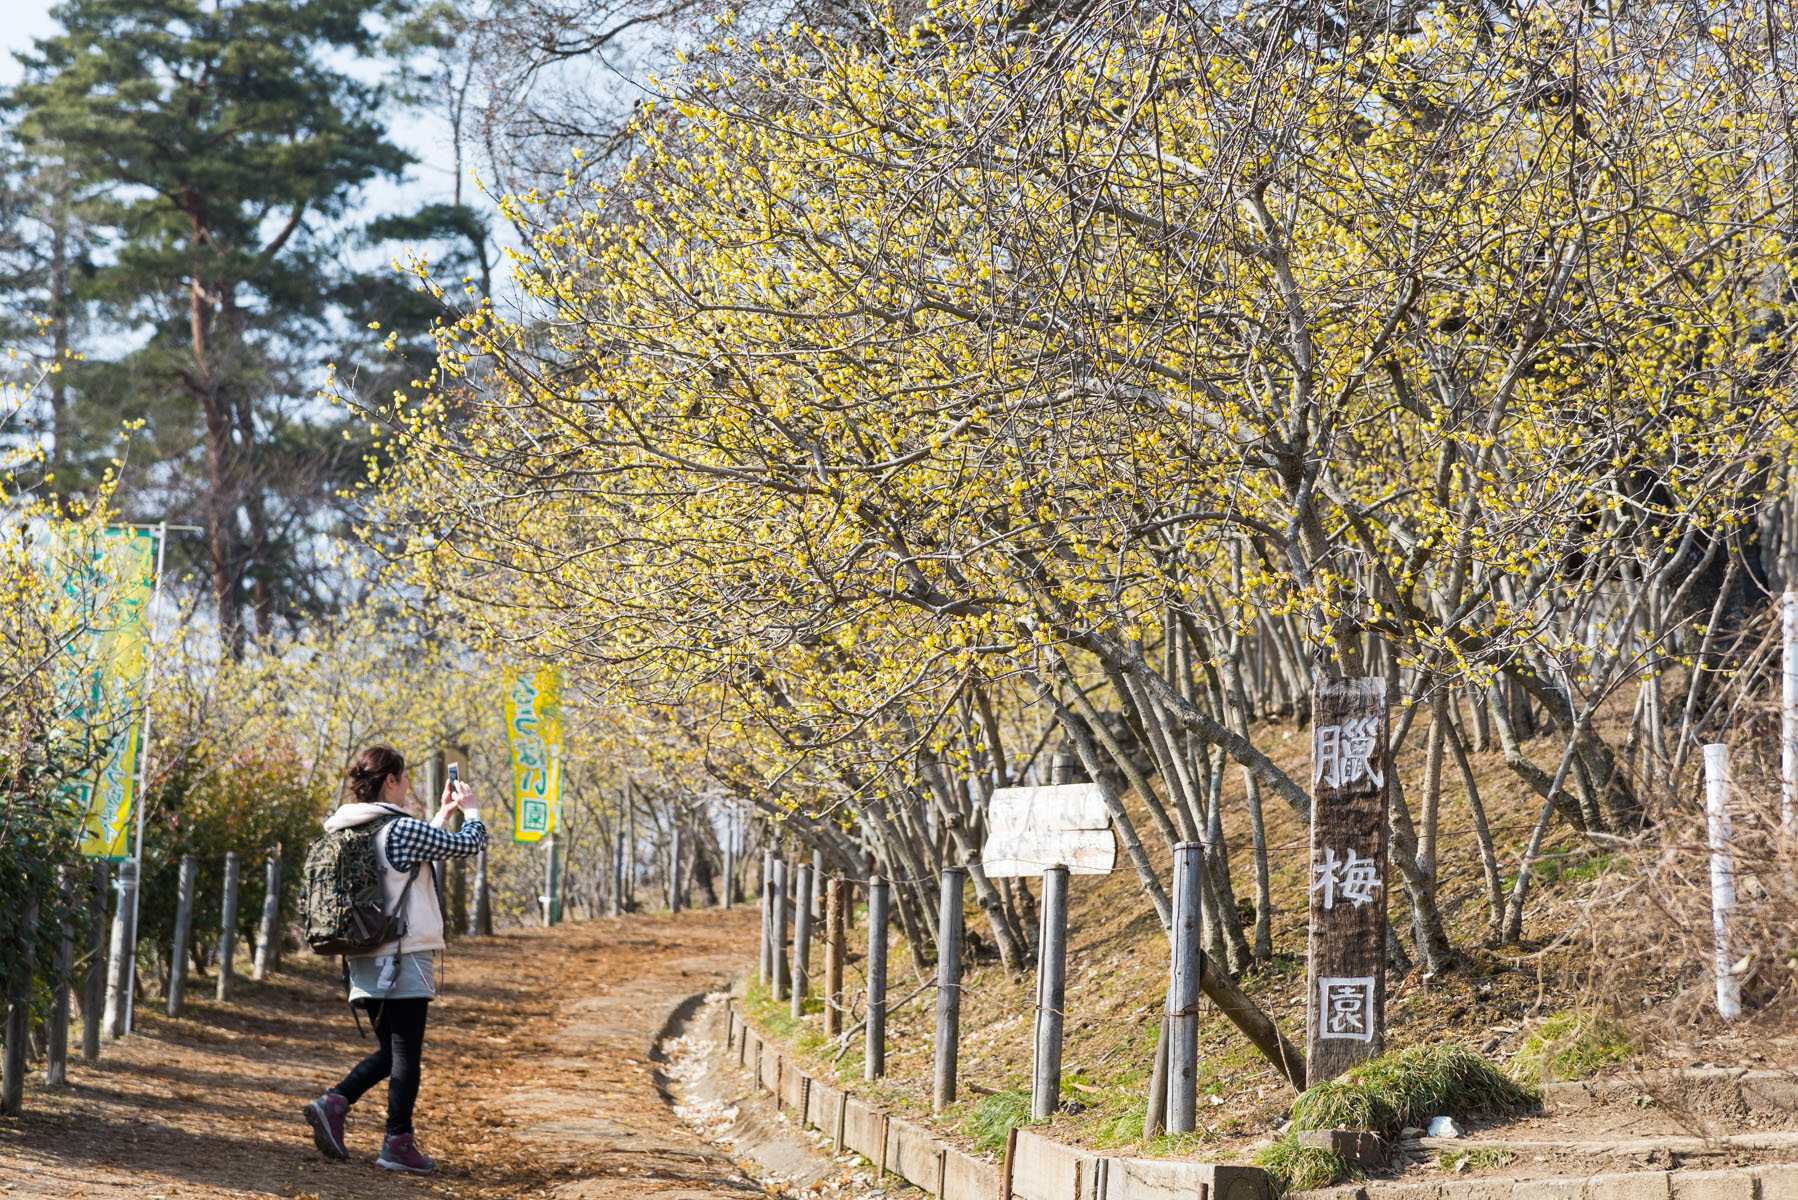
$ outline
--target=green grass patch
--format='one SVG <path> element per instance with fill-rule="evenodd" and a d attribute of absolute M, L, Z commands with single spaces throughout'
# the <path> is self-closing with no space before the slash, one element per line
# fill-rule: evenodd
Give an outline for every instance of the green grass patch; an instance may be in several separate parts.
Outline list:
<path fill-rule="evenodd" d="M 807 1053 L 817 1051 L 827 1043 L 818 1024 L 794 1019 L 790 1011 L 790 1000 L 773 1001 L 767 986 L 751 984 L 747 989 L 739 1007 L 748 1020 L 770 1036 L 788 1041 L 794 1048 Z"/>
<path fill-rule="evenodd" d="M 1423 1126 L 1432 1116 L 1471 1113 L 1507 1115 L 1539 1102 L 1539 1094 L 1531 1087 L 1514 1080 L 1470 1047 L 1453 1044 L 1411 1047 L 1364 1062 L 1340 1078 L 1309 1089 L 1294 1102 L 1293 1123 L 1295 1129 L 1358 1129 L 1391 1137 L 1406 1126 Z"/>
<path fill-rule="evenodd" d="M 1342 1129 L 1370 1131 L 1391 1139 L 1406 1126 L 1424 1126 L 1433 1116 L 1478 1113 L 1504 1116 L 1539 1103 L 1538 1091 L 1513 1079 L 1468 1046 L 1449 1044 L 1411 1047 L 1364 1062 L 1337 1079 L 1310 1088 L 1294 1102 L 1292 1125 L 1282 1138 L 1255 1158 L 1268 1172 L 1277 1194 L 1299 1188 L 1323 1186 L 1354 1174 L 1353 1166 L 1334 1152 L 1299 1147 L 1297 1131 L 1308 1129 Z"/>
<path fill-rule="evenodd" d="M 1626 865 L 1628 860 L 1612 852 L 1592 852 L 1582 849 L 1572 849 L 1563 851 L 1544 853 L 1532 868 L 1531 875 L 1533 881 L 1544 884 L 1584 881 L 1594 879 Z M 1504 888 L 1507 892 L 1515 886 L 1515 873 L 1505 877 Z"/>
<path fill-rule="evenodd" d="M 1135 1143 L 1142 1140 L 1145 1120 L 1145 1113 L 1140 1104 L 1132 1110 L 1124 1111 L 1100 1124 L 1095 1131 L 1095 1141 L 1101 1148 L 1111 1148 Z"/>
<path fill-rule="evenodd" d="M 1144 1144 L 1144 1153 L 1150 1157 L 1162 1157 L 1173 1155 L 1193 1153 L 1200 1149 L 1206 1141 L 1206 1134 L 1201 1130 L 1183 1134 L 1160 1134 L 1148 1139 Z"/>
<path fill-rule="evenodd" d="M 1484 1147 L 1461 1150 L 1448 1150 L 1440 1153 L 1439 1162 L 1443 1169 L 1452 1172 L 1501 1166 L 1510 1161 L 1511 1155 L 1508 1150 L 1500 1147 Z"/>
<path fill-rule="evenodd" d="M 1031 1124 L 1031 1096 L 1021 1089 L 1006 1089 L 982 1098 L 960 1124 L 962 1133 L 972 1139 L 982 1150 L 995 1153 L 1003 1153 L 1011 1129 Z"/>
<path fill-rule="evenodd" d="M 1571 1081 L 1589 1077 L 1608 1067 L 1625 1061 L 1632 1046 L 1627 1031 L 1609 1014 L 1601 1010 L 1583 1010 L 1558 1013 L 1547 1018 L 1527 1037 L 1514 1059 L 1512 1070 L 1517 1078 L 1537 1082 Z"/>
<path fill-rule="evenodd" d="M 1360 1177 L 1359 1169 L 1345 1158 L 1329 1150 L 1300 1146 L 1295 1132 L 1289 1131 L 1271 1146 L 1257 1154 L 1254 1162 L 1267 1171 L 1274 1196 L 1282 1196 L 1288 1191 L 1325 1187 L 1340 1181 Z"/>

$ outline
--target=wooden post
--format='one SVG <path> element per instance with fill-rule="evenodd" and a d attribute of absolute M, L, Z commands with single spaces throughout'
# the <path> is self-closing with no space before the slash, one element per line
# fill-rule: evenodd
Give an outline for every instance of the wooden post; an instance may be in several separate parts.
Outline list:
<path fill-rule="evenodd" d="M 265 877 L 265 895 L 253 961 L 252 979 L 259 981 L 265 980 L 276 959 L 279 934 L 279 898 L 281 863 L 281 848 L 277 843 L 266 862 Z"/>
<path fill-rule="evenodd" d="M 623 911 L 625 862 L 625 834 L 621 827 L 615 832 L 612 877 L 612 888 L 609 911 L 611 916 L 616 917 L 621 916 Z"/>
<path fill-rule="evenodd" d="M 492 935 L 491 909 L 486 850 L 480 850 L 475 857 L 473 893 L 469 916 L 469 934 L 479 936 Z"/>
<path fill-rule="evenodd" d="M 1715 743 L 1703 746 L 1713 917 L 1715 985 L 1719 1015 L 1726 1020 L 1735 1020 L 1741 1015 L 1741 983 L 1731 970 L 1734 961 L 1731 933 L 1732 916 L 1736 901 L 1731 825 L 1728 807 L 1730 787 L 1728 746 Z"/>
<path fill-rule="evenodd" d="M 197 875 L 197 856 L 191 853 L 182 855 L 180 860 L 176 918 L 170 957 L 170 979 L 165 1010 L 170 1017 L 180 1017 L 184 1003 L 185 983 L 191 936 L 193 904 Z"/>
<path fill-rule="evenodd" d="M 1308 998 L 1307 1086 L 1332 1080 L 1353 1065 L 1384 1051 L 1383 1027 L 1388 851 L 1388 780 L 1392 774 L 1384 677 L 1320 678 L 1314 691 Z"/>
<path fill-rule="evenodd" d="M 826 888 L 825 988 L 824 1031 L 827 1038 L 839 1037 L 844 1028 L 843 983 L 846 948 L 846 933 L 844 914 L 845 882 L 838 878 L 830 878 Z"/>
<path fill-rule="evenodd" d="M 1782 829 L 1789 836 L 1798 835 L 1798 591 L 1787 591 L 1782 598 L 1782 750 L 1781 757 L 1782 779 Z"/>
<path fill-rule="evenodd" d="M 817 884 L 824 879 L 822 851 L 814 848 L 811 859 L 811 877 L 813 881 L 811 900 L 813 920 L 821 924 L 823 919 L 823 898 Z"/>
<path fill-rule="evenodd" d="M 558 839 L 553 831 L 545 835 L 544 890 L 541 897 L 542 913 L 542 924 L 546 927 L 553 926 L 556 922 L 556 916 L 559 866 L 558 859 Z"/>
<path fill-rule="evenodd" d="M 678 913 L 682 907 L 682 835 L 678 823 L 673 827 L 670 851 L 669 908 L 670 913 Z"/>
<path fill-rule="evenodd" d="M 787 927 L 789 901 L 786 862 L 777 856 L 773 861 L 773 902 L 771 910 L 772 960 L 771 998 L 778 1003 L 786 998 L 788 984 Z"/>
<path fill-rule="evenodd" d="M 633 783 L 627 775 L 624 787 L 626 819 L 627 827 L 624 902 L 625 911 L 635 911 L 636 853 L 636 826 Z"/>
<path fill-rule="evenodd" d="M 1172 967 L 1168 994 L 1165 1127 L 1169 1134 L 1190 1133 L 1196 1128 L 1196 1070 L 1198 1051 L 1198 1012 L 1203 968 L 1201 906 L 1203 879 L 1203 849 L 1201 843 L 1189 842 L 1175 846 L 1173 892 Z"/>
<path fill-rule="evenodd" d="M 772 923 L 772 852 L 764 851 L 758 890 L 761 915 L 761 929 L 760 956 L 758 966 L 758 982 L 765 986 L 771 986 L 773 966 L 772 951 L 773 944 Z"/>
<path fill-rule="evenodd" d="M 809 966 L 812 917 L 812 902 L 813 878 L 811 865 L 802 861 L 796 868 L 791 996 L 791 1015 L 795 1020 L 802 1016 L 804 999 L 809 989 Z"/>
<path fill-rule="evenodd" d="M 240 880 L 240 859 L 235 851 L 226 854 L 216 992 L 216 999 L 222 1002 L 230 999 L 234 975 L 234 961 Z"/>
<path fill-rule="evenodd" d="M 868 952 L 867 959 L 867 1013 L 865 1028 L 864 1078 L 871 1082 L 884 1075 L 885 1028 L 886 1016 L 889 885 L 878 875 L 869 878 Z"/>
<path fill-rule="evenodd" d="M 74 904 L 74 886 L 71 868 L 65 864 L 58 868 L 58 951 L 48 1027 L 45 1082 L 54 1087 L 66 1083 L 74 948 L 74 933 L 71 916 Z"/>
<path fill-rule="evenodd" d="M 719 906 L 728 910 L 733 906 L 735 898 L 736 852 L 736 818 L 734 812 L 727 812 L 724 853 L 723 881 L 720 889 Z"/>
<path fill-rule="evenodd" d="M 1067 866 L 1058 864 L 1045 869 L 1042 878 L 1041 928 L 1036 1001 L 1032 1099 L 1032 1120 L 1048 1120 L 1060 1105 L 1060 1084 L 1065 997 L 1067 906 L 1069 873 Z"/>
<path fill-rule="evenodd" d="M 106 988 L 104 1033 L 108 1039 L 117 1040 L 128 1032 L 128 1000 L 132 976 L 132 958 L 135 946 L 134 915 L 134 898 L 137 887 L 139 864 L 138 859 L 126 859 L 118 865 L 118 898 L 112 924 Z"/>
<path fill-rule="evenodd" d="M 92 865 L 90 880 L 90 920 L 87 939 L 88 963 L 84 984 L 82 1008 L 83 1026 L 82 1054 L 84 1062 L 91 1064 L 97 1061 L 99 1055 L 105 973 L 105 939 L 110 870 L 106 861 L 95 861 Z"/>
<path fill-rule="evenodd" d="M 933 1111 L 940 1112 L 955 1102 L 957 1081 L 963 908 L 963 883 L 967 874 L 963 867 L 951 866 L 942 871 L 939 919 L 935 1065 Z"/>
<path fill-rule="evenodd" d="M 21 916 L 22 944 L 16 948 L 8 985 L 8 1003 L 5 1026 L 3 1059 L 0 1063 L 0 1115 L 17 1115 L 21 1112 L 35 959 L 36 928 L 40 902 L 36 894 L 27 894 Z"/>

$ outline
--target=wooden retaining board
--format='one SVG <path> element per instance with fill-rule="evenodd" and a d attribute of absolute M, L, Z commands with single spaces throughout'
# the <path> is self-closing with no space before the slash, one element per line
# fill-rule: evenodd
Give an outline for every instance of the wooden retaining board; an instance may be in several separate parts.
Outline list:
<path fill-rule="evenodd" d="M 1004 1200 L 1191 1200 L 1204 1184 L 1210 1200 L 1268 1200 L 1266 1175 L 1258 1168 L 1244 1165 L 1100 1156 L 1071 1148 L 1025 1129 L 1018 1129 L 1012 1161 L 1012 1191 Z M 782 1101 L 790 1116 L 834 1139 L 841 1128 L 841 1148 L 850 1150 L 943 1200 L 993 1200 L 1001 1191 L 1001 1169 L 945 1145 L 915 1123 L 889 1117 L 872 1104 L 812 1079 L 808 1090 L 803 1073 L 796 1069 L 779 1073 Z M 753 1067 L 759 1050 L 764 1068 L 756 1084 L 764 1090 L 774 1090 L 781 1057 L 776 1047 L 746 1023 L 741 1030 L 747 1061 Z"/>
<path fill-rule="evenodd" d="M 884 1146 L 884 1117 L 880 1110 L 850 1095 L 844 1099 L 844 1147 L 857 1153 L 877 1164 L 882 1161 Z"/>
<path fill-rule="evenodd" d="M 992 1200 L 997 1196 L 1001 1182 L 999 1169 L 992 1164 L 983 1162 L 951 1147 L 946 1152 L 941 1200 Z"/>
<path fill-rule="evenodd" d="M 1082 1200 L 1090 1195 L 1094 1173 L 1091 1165 L 1095 1157 L 1020 1128 L 1017 1133 L 1012 1160 L 1012 1200 Z"/>
<path fill-rule="evenodd" d="M 811 1086 L 810 1097 L 805 1116 L 805 1123 L 834 1139 L 838 1130 L 839 1111 L 843 1103 L 843 1093 L 814 1079 Z"/>
<path fill-rule="evenodd" d="M 764 1091 L 773 1092 L 781 1072 L 781 1056 L 773 1046 L 764 1042 L 760 1062 L 760 1071 L 756 1082 L 759 1088 Z"/>
<path fill-rule="evenodd" d="M 1197 1163 L 1188 1161 L 1114 1157 L 1083 1157 L 1078 1193 L 1072 1192 L 1072 1179 L 1062 1182 L 1078 1200 L 1191 1200 L 1203 1185 L 1212 1200 L 1267 1200 L 1266 1176 L 1259 1168 L 1233 1164 Z M 1014 1173 L 1019 1164 L 1014 1158 Z"/>
<path fill-rule="evenodd" d="M 788 1067 L 779 1078 L 780 1099 L 783 1107 L 788 1110 L 790 1117 L 797 1119 L 802 1116 L 801 1110 L 805 1100 L 805 1086 L 806 1076 L 796 1068 Z"/>
<path fill-rule="evenodd" d="M 938 1193 L 942 1165 L 941 1144 L 922 1128 L 901 1119 L 889 1119 L 887 1132 L 886 1168 L 933 1195 Z"/>

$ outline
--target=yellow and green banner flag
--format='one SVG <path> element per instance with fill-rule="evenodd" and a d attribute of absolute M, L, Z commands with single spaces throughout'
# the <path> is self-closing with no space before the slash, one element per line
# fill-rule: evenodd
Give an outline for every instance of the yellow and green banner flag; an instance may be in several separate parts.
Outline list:
<path fill-rule="evenodd" d="M 62 593 L 80 632 L 69 646 L 71 701 L 67 715 L 73 743 L 84 748 L 80 760 L 98 764 L 69 783 L 72 804 L 81 815 L 81 853 L 118 862 L 129 856 L 129 840 L 138 788 L 151 638 L 149 620 L 156 585 L 157 535 L 150 530 L 105 530 L 78 546 L 62 546 L 51 565 L 61 575 Z"/>
<path fill-rule="evenodd" d="M 504 713 L 512 760 L 514 788 L 514 842 L 535 842 L 554 831 L 560 788 L 560 753 L 562 738 L 562 681 L 559 669 L 546 666 L 533 671 L 507 670 L 504 680 L 505 702 Z"/>

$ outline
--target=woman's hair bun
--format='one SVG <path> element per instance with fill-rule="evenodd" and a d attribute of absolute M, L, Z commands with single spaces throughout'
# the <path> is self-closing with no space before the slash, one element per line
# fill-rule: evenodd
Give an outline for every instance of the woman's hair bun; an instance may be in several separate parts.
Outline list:
<path fill-rule="evenodd" d="M 346 769 L 345 802 L 371 802 L 377 798 L 388 776 L 402 774 L 405 769 L 405 761 L 398 751 L 389 746 L 377 744 L 360 751 L 351 761 Z"/>

